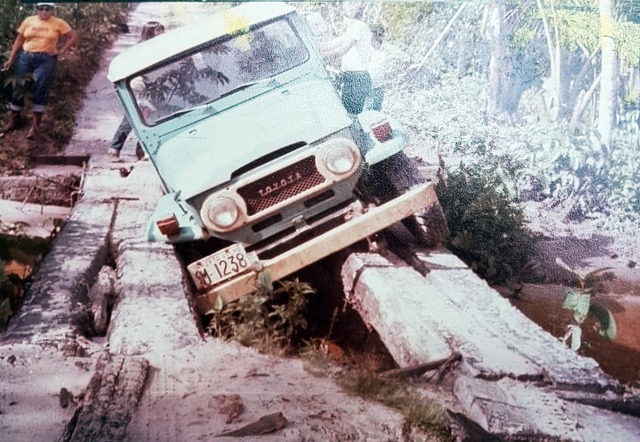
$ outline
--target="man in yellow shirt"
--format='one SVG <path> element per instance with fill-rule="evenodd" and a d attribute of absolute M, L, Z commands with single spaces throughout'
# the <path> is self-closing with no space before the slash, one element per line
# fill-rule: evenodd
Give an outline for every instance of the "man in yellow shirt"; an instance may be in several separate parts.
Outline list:
<path fill-rule="evenodd" d="M 65 53 L 77 38 L 76 34 L 64 20 L 53 16 L 54 3 L 36 3 L 37 15 L 27 17 L 20 26 L 9 57 L 3 66 L 3 70 L 8 70 L 17 57 L 15 71 L 16 77 L 20 80 L 14 85 L 10 107 L 9 121 L 4 129 L 5 133 L 20 126 L 20 115 L 24 102 L 24 80 L 28 74 L 33 74 L 32 90 L 33 94 L 33 102 L 32 106 L 33 118 L 32 125 L 26 137 L 31 139 L 37 134 L 48 99 L 49 91 L 53 78 L 58 56 Z M 64 41 L 62 46 L 58 48 L 59 39 L 62 35 Z"/>

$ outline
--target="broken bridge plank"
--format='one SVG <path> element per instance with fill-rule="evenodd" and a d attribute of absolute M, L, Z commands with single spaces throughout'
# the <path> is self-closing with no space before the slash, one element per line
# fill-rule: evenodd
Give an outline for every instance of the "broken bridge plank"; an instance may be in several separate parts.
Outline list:
<path fill-rule="evenodd" d="M 369 326 L 375 329 L 398 365 L 403 368 L 446 357 L 455 351 L 461 354 L 462 360 L 453 376 L 456 383 L 456 396 L 465 414 L 492 434 L 525 438 L 534 435 L 539 439 L 546 437 L 561 440 L 589 440 L 588 431 L 611 436 L 600 440 L 627 440 L 630 433 L 640 434 L 640 420 L 635 417 L 609 411 L 613 409 L 624 411 L 629 402 L 624 386 L 602 371 L 593 359 L 580 356 L 527 318 L 476 275 L 458 258 L 446 251 L 436 251 L 420 256 L 430 270 L 424 277 L 413 269 L 376 254 L 352 254 L 343 265 L 342 276 L 346 298 Z M 487 400 L 480 409 L 473 388 L 463 387 L 474 382 L 484 382 Z M 528 401 L 523 389 L 532 397 L 538 397 L 536 401 Z M 596 426 L 605 424 L 613 426 L 603 431 Z M 588 400 L 599 408 L 581 403 L 581 399 Z M 592 401 L 594 394 L 602 399 L 598 404 Z"/>
<path fill-rule="evenodd" d="M 550 388 L 506 378 L 496 381 L 490 381 L 461 375 L 455 382 L 454 391 L 466 415 L 490 433 L 506 438 L 516 434 L 519 440 L 603 441 L 626 441 L 637 440 L 640 433 L 640 419 L 627 415 L 563 400 Z"/>
<path fill-rule="evenodd" d="M 144 358 L 132 356 L 115 355 L 106 351 L 100 357 L 97 363 L 95 372 L 85 392 L 83 400 L 78 406 L 59 441 L 64 442 L 78 442 L 82 441 L 105 442 L 125 439 L 127 425 L 131 420 L 144 389 L 150 363 Z"/>
<path fill-rule="evenodd" d="M 446 252 L 438 252 L 426 258 L 433 269 L 424 277 L 410 267 L 399 267 L 382 256 L 371 254 L 352 254 L 343 267 L 342 277 L 348 301 L 358 310 L 364 321 L 373 327 L 387 340 L 385 344 L 401 368 L 449 356 L 455 350 L 463 355 L 462 368 L 471 375 L 491 379 L 506 377 L 524 380 L 547 381 L 561 387 L 580 385 L 585 391 L 600 392 L 609 391 L 620 392 L 622 388 L 616 380 L 604 373 L 593 359 L 579 356 L 527 318 L 476 275 L 455 256 Z"/>

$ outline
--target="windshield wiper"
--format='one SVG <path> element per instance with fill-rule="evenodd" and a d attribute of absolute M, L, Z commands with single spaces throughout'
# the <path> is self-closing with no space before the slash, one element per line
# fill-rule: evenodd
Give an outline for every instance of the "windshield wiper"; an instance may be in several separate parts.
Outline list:
<path fill-rule="evenodd" d="M 182 109 L 174 112 L 168 115 L 162 117 L 157 121 L 164 121 L 168 119 L 172 118 L 188 113 L 196 111 L 202 111 L 210 109 L 214 109 L 214 113 L 219 113 L 216 109 L 212 107 L 212 102 L 218 99 L 219 97 L 215 98 L 195 107 L 186 109 Z"/>
<path fill-rule="evenodd" d="M 266 78 L 258 80 L 249 82 L 240 85 L 230 90 L 225 92 L 218 97 L 222 98 L 224 97 L 253 86 L 256 85 L 261 84 L 265 86 L 278 86 L 278 82 L 272 78 Z"/>
<path fill-rule="evenodd" d="M 215 114 L 219 112 L 211 106 L 213 102 L 219 99 L 250 87 L 260 84 L 267 86 L 278 86 L 279 84 L 275 79 L 271 78 L 262 79 L 242 84 L 210 100 L 202 104 L 192 108 L 184 109 L 179 110 L 158 119 L 157 122 L 162 122 L 178 116 L 196 111 L 204 111 L 209 109 L 213 109 Z"/>

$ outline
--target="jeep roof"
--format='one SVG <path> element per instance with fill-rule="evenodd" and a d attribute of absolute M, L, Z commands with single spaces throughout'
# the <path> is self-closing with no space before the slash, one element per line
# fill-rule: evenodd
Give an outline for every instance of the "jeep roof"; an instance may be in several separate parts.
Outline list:
<path fill-rule="evenodd" d="M 110 65 L 107 77 L 112 83 L 131 76 L 192 48 L 206 43 L 214 39 L 246 29 L 258 23 L 264 22 L 293 12 L 295 8 L 284 3 L 257 3 L 251 2 L 236 7 L 223 10 L 216 14 L 209 17 L 204 21 L 194 26 L 185 26 L 170 31 L 134 46 L 116 56 Z"/>

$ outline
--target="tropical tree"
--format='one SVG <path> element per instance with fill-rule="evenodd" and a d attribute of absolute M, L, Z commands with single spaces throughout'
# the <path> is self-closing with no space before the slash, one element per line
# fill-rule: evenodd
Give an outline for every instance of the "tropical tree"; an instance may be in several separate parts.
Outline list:
<path fill-rule="evenodd" d="M 615 116 L 617 89 L 617 78 L 618 74 L 615 39 L 615 22 L 612 16 L 612 12 L 613 0 L 600 0 L 599 5 L 599 9 L 601 25 L 600 29 L 601 47 L 601 55 L 600 97 L 598 119 L 598 128 L 600 135 L 600 139 L 604 154 L 607 157 L 611 147 L 613 123 Z"/>

